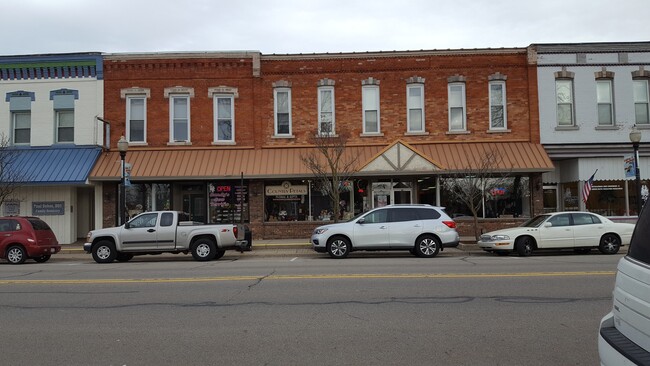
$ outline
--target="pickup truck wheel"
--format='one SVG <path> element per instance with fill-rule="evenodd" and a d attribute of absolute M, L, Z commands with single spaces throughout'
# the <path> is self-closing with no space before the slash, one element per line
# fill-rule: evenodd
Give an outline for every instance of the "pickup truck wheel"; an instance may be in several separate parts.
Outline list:
<path fill-rule="evenodd" d="M 93 246 L 92 251 L 92 255 L 94 260 L 98 263 L 110 263 L 115 260 L 117 256 L 117 252 L 113 243 L 109 241 L 101 241 Z"/>
<path fill-rule="evenodd" d="M 214 242 L 208 239 L 198 239 L 192 247 L 192 255 L 195 260 L 200 261 L 207 261 L 211 260 L 216 257 L 217 251 L 216 246 Z"/>
<path fill-rule="evenodd" d="M 131 253 L 118 253 L 116 257 L 117 261 L 122 262 L 126 262 L 132 259 L 134 255 Z"/>
<path fill-rule="evenodd" d="M 12 264 L 20 264 L 24 263 L 27 257 L 27 253 L 23 247 L 18 245 L 14 245 L 9 248 L 6 253 L 6 257 L 8 261 Z"/>
<path fill-rule="evenodd" d="M 214 258 L 212 259 L 215 260 L 219 259 L 223 257 L 225 253 L 225 250 L 217 250 Z"/>
<path fill-rule="evenodd" d="M 51 255 L 47 254 L 48 255 L 44 255 L 37 257 L 33 258 L 36 262 L 41 263 L 43 263 L 47 261 L 51 258 Z"/>

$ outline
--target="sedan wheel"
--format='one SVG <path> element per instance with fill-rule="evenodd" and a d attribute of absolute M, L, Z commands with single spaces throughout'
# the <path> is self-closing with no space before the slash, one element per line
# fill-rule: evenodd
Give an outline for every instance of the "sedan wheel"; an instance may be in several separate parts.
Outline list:
<path fill-rule="evenodd" d="M 439 253 L 440 247 L 439 243 L 436 238 L 429 236 L 423 236 L 418 239 L 416 243 L 415 252 L 417 256 L 426 258 L 430 258 L 434 257 Z"/>
<path fill-rule="evenodd" d="M 327 250 L 331 258 L 341 259 L 347 257 L 350 251 L 351 247 L 350 242 L 346 238 L 340 237 L 336 237 L 329 240 L 327 244 Z"/>
<path fill-rule="evenodd" d="M 6 259 L 12 264 L 21 264 L 25 262 L 26 258 L 26 253 L 25 249 L 20 246 L 11 246 L 7 251 Z"/>
<path fill-rule="evenodd" d="M 616 235 L 612 234 L 605 234 L 600 241 L 599 247 L 599 251 L 604 254 L 616 254 L 619 250 L 621 245 L 621 241 Z"/>
<path fill-rule="evenodd" d="M 518 239 L 515 245 L 515 248 L 519 256 L 526 257 L 524 256 L 529 256 L 533 253 L 534 247 L 533 240 L 529 237 L 523 237 Z"/>

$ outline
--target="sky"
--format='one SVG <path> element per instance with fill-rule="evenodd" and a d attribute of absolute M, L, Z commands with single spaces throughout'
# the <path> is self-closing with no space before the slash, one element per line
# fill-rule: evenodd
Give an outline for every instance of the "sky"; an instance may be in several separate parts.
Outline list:
<path fill-rule="evenodd" d="M 17 55 L 83 52 L 129 53 L 133 52 L 259 51 L 263 54 L 321 53 L 525 47 L 533 43 L 561 43 L 650 41 L 650 23 L 647 18 L 648 0 L 542 0 L 403 0 L 397 1 L 375 0 L 211 0 L 30 0 L 12 1 L 11 12 L 6 0 L 0 0 L 4 10 L 0 27 L 3 37 L 0 47 L 0 55 Z"/>

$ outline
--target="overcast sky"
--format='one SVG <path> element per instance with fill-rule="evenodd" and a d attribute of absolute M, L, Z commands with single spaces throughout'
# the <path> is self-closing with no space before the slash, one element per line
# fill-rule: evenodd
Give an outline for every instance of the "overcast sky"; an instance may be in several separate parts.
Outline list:
<path fill-rule="evenodd" d="M 401 0 L 395 1 L 371 0 L 152 0 L 22 0 L 12 3 L 11 8 L 3 1 L 4 10 L 0 27 L 3 37 L 0 47 L 0 55 L 12 55 L 95 51 L 108 53 L 123 52 L 218 51 L 255 50 L 266 54 L 279 53 L 323 53 L 435 49 L 525 47 L 532 43 L 621 42 L 650 41 L 650 24 L 647 16 L 650 3 L 646 0 L 446 0 Z"/>

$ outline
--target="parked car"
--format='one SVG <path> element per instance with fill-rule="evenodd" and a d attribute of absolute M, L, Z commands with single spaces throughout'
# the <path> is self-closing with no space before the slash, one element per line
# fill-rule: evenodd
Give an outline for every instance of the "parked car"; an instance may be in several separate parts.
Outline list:
<path fill-rule="evenodd" d="M 602 254 L 614 254 L 618 252 L 621 246 L 628 245 L 635 225 L 628 223 L 616 223 L 605 217 L 591 212 L 583 212 L 571 211 L 569 212 L 560 212 L 538 215 L 525 222 L 519 227 L 498 230 L 481 235 L 478 246 L 484 250 L 502 255 L 515 251 L 521 256 L 528 256 L 534 251 L 540 249 L 573 249 L 579 252 L 588 252 L 593 248 L 598 248 Z"/>
<path fill-rule="evenodd" d="M 601 320 L 598 341 L 598 346 L 601 365 L 650 365 L 650 210 L 646 206 L 642 211 L 636 226 L 627 255 L 619 260 L 614 290 L 612 311 Z"/>
<path fill-rule="evenodd" d="M 318 227 L 314 230 L 311 239 L 313 249 L 317 252 L 327 252 L 333 258 L 346 258 L 350 252 L 360 250 L 409 250 L 412 254 L 422 257 L 434 257 L 446 247 L 457 247 L 460 241 L 455 222 L 445 213 L 443 208 L 429 205 L 391 205 L 375 209 L 357 216 L 346 222 L 326 225 Z"/>
<path fill-rule="evenodd" d="M 0 217 L 0 258 L 6 259 L 12 264 L 22 264 L 29 258 L 33 259 L 37 262 L 41 263 L 49 260 L 52 254 L 58 253 L 61 248 L 54 233 L 48 225 L 38 217 L 22 216 L 11 216 L 7 217 Z"/>

